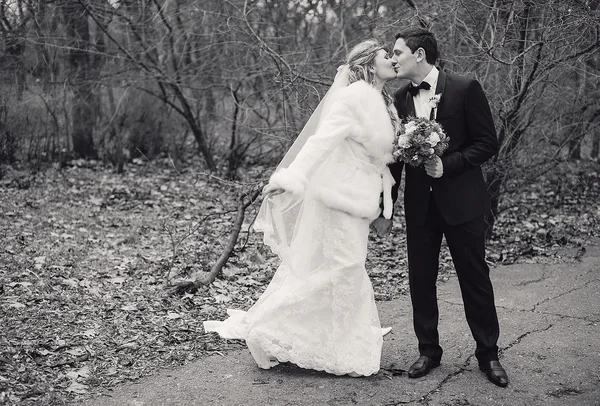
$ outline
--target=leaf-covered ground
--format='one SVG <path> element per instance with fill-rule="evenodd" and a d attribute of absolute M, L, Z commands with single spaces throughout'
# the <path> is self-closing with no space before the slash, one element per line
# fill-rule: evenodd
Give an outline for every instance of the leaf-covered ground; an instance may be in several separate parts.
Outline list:
<path fill-rule="evenodd" d="M 60 405 L 150 374 L 159 369 L 180 365 L 206 355 L 242 347 L 240 341 L 224 341 L 202 331 L 202 320 L 223 318 L 227 307 L 248 308 L 266 287 L 278 261 L 260 243 L 260 236 L 247 230 L 259 203 L 252 206 L 235 251 L 224 270 L 222 279 L 192 295 L 171 296 L 169 284 L 208 271 L 222 250 L 231 230 L 236 194 L 247 189 L 251 183 L 230 183 L 200 174 L 191 167 L 180 172 L 160 162 L 150 164 L 137 161 L 120 176 L 103 167 L 80 162 L 62 170 L 49 169 L 34 175 L 8 168 L 0 182 L 0 404 Z M 564 164 L 527 186 L 515 186 L 505 197 L 488 255 L 491 264 L 525 261 L 575 261 L 583 254 L 588 237 L 600 235 L 600 173 L 595 163 Z M 388 300 L 407 292 L 404 222 L 399 208 L 392 238 L 371 238 L 367 266 L 379 300 Z M 453 276 L 450 255 L 444 247 L 441 257 L 441 281 Z"/>

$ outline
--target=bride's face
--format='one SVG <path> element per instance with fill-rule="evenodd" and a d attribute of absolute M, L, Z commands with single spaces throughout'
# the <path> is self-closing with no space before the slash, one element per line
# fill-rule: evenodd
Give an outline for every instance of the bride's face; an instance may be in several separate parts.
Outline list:
<path fill-rule="evenodd" d="M 396 78 L 397 73 L 396 68 L 396 64 L 395 60 L 391 59 L 388 54 L 384 49 L 380 49 L 377 53 L 373 63 L 374 74 L 379 80 L 384 81 L 388 81 Z"/>

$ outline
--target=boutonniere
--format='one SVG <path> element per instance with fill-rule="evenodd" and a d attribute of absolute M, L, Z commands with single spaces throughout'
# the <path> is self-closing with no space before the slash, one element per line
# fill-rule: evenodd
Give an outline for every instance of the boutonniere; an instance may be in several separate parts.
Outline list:
<path fill-rule="evenodd" d="M 440 93 L 434 96 L 430 97 L 428 101 L 428 104 L 431 109 L 435 109 L 439 103 L 441 99 L 442 94 Z"/>

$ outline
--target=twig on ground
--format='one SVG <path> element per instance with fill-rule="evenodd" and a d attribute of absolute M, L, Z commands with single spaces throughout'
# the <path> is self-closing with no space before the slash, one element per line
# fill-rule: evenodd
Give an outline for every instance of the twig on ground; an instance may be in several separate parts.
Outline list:
<path fill-rule="evenodd" d="M 234 250 L 244 219 L 246 210 L 258 197 L 263 189 L 255 185 L 251 190 L 240 194 L 237 199 L 237 213 L 233 229 L 230 235 L 227 246 L 213 266 L 208 276 L 202 279 L 199 278 L 189 281 L 180 282 L 174 287 L 173 294 L 181 295 L 187 292 L 194 293 L 202 286 L 211 284 L 221 272 L 228 260 Z"/>

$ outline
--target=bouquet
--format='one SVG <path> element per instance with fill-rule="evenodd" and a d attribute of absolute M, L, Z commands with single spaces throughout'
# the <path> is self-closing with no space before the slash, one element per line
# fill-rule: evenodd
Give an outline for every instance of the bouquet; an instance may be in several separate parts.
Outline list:
<path fill-rule="evenodd" d="M 393 154 L 396 159 L 404 162 L 414 167 L 419 166 L 435 156 L 441 156 L 448 147 L 449 141 L 448 137 L 439 123 L 433 120 L 422 118 L 409 117 L 401 122 L 399 130 L 397 134 Z"/>

